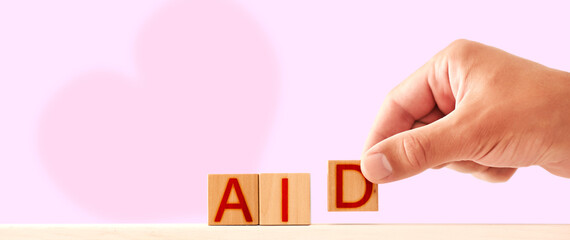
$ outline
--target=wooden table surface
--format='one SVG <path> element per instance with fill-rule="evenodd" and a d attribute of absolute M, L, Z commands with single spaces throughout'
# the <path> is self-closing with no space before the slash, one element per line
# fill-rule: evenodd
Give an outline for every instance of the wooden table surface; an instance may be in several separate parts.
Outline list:
<path fill-rule="evenodd" d="M 393 239 L 401 240 L 408 239 L 431 239 L 435 240 L 456 239 L 496 239 L 507 240 L 511 239 L 570 240 L 570 225 L 476 225 L 454 224 L 445 225 L 423 224 L 416 225 L 408 224 L 380 224 L 358 225 L 343 224 L 335 225 L 326 225 L 316 224 L 308 226 L 208 226 L 204 224 L 134 224 L 124 225 L 118 224 L 116 225 L 0 225 L 0 239 L 8 239 L 12 240 L 29 239 L 39 240 L 44 239 L 72 240 L 81 239 L 87 240 L 92 239 L 104 240 L 111 239 L 115 240 L 130 239 L 144 240 L 167 239 L 281 239 Z"/>

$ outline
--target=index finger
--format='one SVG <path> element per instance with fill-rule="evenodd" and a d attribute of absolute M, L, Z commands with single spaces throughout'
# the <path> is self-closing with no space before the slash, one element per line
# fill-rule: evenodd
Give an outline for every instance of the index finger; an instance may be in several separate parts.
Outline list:
<path fill-rule="evenodd" d="M 439 109 L 445 116 L 455 108 L 455 99 L 451 87 L 448 72 L 448 66 L 447 59 L 441 52 L 434 57 L 392 90 L 385 99 L 381 107 L 364 146 L 364 153 L 377 143 L 395 134 L 411 129 L 414 123 L 419 120 L 427 117 L 435 110 Z"/>

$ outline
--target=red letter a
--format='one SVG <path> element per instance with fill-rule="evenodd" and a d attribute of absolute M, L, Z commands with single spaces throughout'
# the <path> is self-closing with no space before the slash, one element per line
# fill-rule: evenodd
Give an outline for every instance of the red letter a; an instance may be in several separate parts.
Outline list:
<path fill-rule="evenodd" d="M 225 209 L 241 209 L 244 215 L 246 222 L 251 222 L 253 221 L 248 207 L 243 194 L 237 178 L 229 178 L 226 188 L 219 207 L 214 222 L 220 222 L 224 213 Z M 229 198 L 232 188 L 235 188 L 236 193 L 239 203 L 229 203 L 227 202 Z"/>

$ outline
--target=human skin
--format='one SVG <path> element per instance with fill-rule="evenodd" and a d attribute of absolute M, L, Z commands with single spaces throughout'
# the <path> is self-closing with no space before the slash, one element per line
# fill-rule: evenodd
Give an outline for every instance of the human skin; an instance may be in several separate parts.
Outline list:
<path fill-rule="evenodd" d="M 430 168 L 447 167 L 490 182 L 505 182 L 514 174 L 517 168 L 537 165 L 558 176 L 570 178 L 570 73 L 553 69 L 513 55 L 496 48 L 466 40 L 456 40 L 392 90 L 385 99 L 366 142 L 361 160 L 361 168 L 364 176 L 370 181 L 376 183 L 387 183 L 410 177 Z"/>

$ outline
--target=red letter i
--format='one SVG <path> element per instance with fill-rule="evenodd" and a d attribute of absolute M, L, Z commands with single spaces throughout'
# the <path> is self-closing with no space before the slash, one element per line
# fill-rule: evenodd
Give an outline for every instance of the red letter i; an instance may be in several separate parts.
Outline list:
<path fill-rule="evenodd" d="M 288 222 L 288 178 L 282 178 L 282 222 Z"/>

